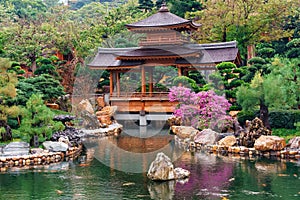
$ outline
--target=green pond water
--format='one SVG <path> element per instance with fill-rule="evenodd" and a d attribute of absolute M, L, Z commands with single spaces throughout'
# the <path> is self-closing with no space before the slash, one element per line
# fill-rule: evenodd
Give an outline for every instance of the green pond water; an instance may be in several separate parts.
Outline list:
<path fill-rule="evenodd" d="M 84 142 L 87 148 L 86 152 L 74 162 L 65 162 L 58 165 L 53 165 L 43 169 L 35 169 L 27 170 L 13 169 L 5 173 L 0 173 L 0 199 L 104 199 L 205 199 L 251 199 L 255 200 L 292 199 L 300 199 L 300 161 L 289 162 L 277 160 L 255 159 L 244 159 L 219 156 L 202 152 L 184 152 L 177 148 L 172 137 L 163 132 L 151 137 L 142 137 L 124 133 L 120 138 L 89 139 Z M 192 172 L 189 179 L 178 182 L 174 181 L 164 182 L 154 182 L 147 179 L 146 172 L 156 153 L 161 151 L 165 152 L 172 159 L 175 166 L 187 169 Z"/>

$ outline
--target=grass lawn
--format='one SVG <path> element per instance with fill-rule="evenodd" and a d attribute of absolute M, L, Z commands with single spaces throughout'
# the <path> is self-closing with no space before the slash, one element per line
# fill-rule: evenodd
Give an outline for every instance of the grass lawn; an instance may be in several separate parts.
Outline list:
<path fill-rule="evenodd" d="M 280 128 L 278 129 L 272 129 L 272 135 L 278 136 L 284 138 L 285 138 L 286 142 L 287 141 L 296 136 L 300 136 L 300 130 L 294 129 L 288 129 Z"/>

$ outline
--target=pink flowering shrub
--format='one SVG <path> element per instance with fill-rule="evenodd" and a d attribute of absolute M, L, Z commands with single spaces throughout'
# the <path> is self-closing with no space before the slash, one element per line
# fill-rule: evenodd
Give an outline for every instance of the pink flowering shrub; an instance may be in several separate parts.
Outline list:
<path fill-rule="evenodd" d="M 231 126 L 233 120 L 231 116 L 226 113 L 230 106 L 231 105 L 225 97 L 216 95 L 213 90 L 203 92 L 195 93 L 191 89 L 183 87 L 171 87 L 169 94 L 169 100 L 172 102 L 179 102 L 174 112 L 175 116 L 181 117 L 185 125 L 190 125 L 196 128 L 201 129 L 209 128 L 220 131 Z"/>

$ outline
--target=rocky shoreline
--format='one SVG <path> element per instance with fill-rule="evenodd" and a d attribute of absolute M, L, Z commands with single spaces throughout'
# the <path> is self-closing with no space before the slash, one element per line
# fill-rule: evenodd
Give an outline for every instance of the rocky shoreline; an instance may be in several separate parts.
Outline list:
<path fill-rule="evenodd" d="M 56 136 L 50 139 L 53 141 L 46 141 L 43 145 L 45 149 L 38 148 L 34 148 L 30 149 L 29 144 L 25 142 L 12 142 L 7 145 L 0 148 L 0 172 L 5 172 L 12 168 L 27 169 L 44 168 L 52 164 L 56 164 L 65 161 L 71 161 L 76 159 L 82 152 L 84 147 L 83 146 L 82 139 L 89 137 L 97 137 L 116 136 L 120 134 L 122 130 L 123 126 L 117 123 L 113 123 L 106 128 L 92 129 L 76 129 L 71 138 L 70 134 L 71 134 L 70 130 L 74 131 L 74 128 L 66 129 L 66 132 L 60 132 L 53 135 Z"/>
<path fill-rule="evenodd" d="M 293 137 L 286 145 L 285 139 L 280 137 L 271 135 L 271 132 L 267 130 L 262 126 L 262 122 L 257 118 L 251 122 L 249 127 L 237 134 L 231 133 L 218 133 L 210 129 L 205 129 L 201 131 L 188 126 L 171 126 L 171 131 L 174 135 L 175 143 L 178 147 L 188 151 L 204 151 L 225 156 L 231 156 L 249 158 L 256 158 L 260 157 L 280 159 L 291 160 L 300 160 L 300 137 Z"/>
<path fill-rule="evenodd" d="M 250 148 L 243 146 L 237 146 L 227 147 L 223 145 L 206 145 L 198 143 L 192 142 L 188 142 L 188 143 L 181 139 L 175 136 L 176 145 L 185 149 L 186 150 L 194 152 L 199 151 L 204 151 L 210 153 L 217 154 L 225 156 L 229 156 L 249 158 L 255 158 L 260 157 L 290 160 L 300 160 L 300 150 L 289 150 L 288 148 L 281 150 L 273 150 L 261 151 L 254 148 Z"/>
<path fill-rule="evenodd" d="M 77 147 L 71 147 L 65 152 L 49 152 L 49 150 L 44 150 L 37 153 L 27 155 L 11 156 L 0 156 L 0 170 L 1 172 L 5 172 L 14 167 L 23 168 L 33 169 L 34 168 L 44 167 L 45 165 L 49 165 L 54 163 L 58 163 L 63 161 L 67 161 L 76 159 L 81 153 L 83 149 L 83 148 L 82 144 Z"/>

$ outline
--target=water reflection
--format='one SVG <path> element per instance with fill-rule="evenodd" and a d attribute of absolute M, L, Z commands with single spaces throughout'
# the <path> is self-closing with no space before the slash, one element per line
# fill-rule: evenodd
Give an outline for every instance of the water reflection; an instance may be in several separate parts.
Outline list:
<path fill-rule="evenodd" d="M 165 132 L 154 137 L 148 138 L 141 138 L 125 134 L 118 138 L 90 139 L 86 141 L 89 146 L 85 154 L 80 157 L 77 162 L 64 163 L 60 166 L 52 166 L 45 170 L 36 169 L 4 173 L 0 174 L 0 199 L 94 199 L 98 200 L 117 199 L 171 199 L 175 200 L 190 199 L 219 199 L 226 198 L 232 200 L 239 200 L 244 199 L 251 200 L 300 199 L 300 172 L 299 161 L 291 162 L 281 160 L 253 159 L 244 159 L 240 157 L 230 157 L 211 154 L 203 152 L 183 152 L 177 149 L 173 142 L 172 137 Z M 177 181 L 161 182 L 154 182 L 149 180 L 144 173 L 136 173 L 147 170 L 153 159 L 145 155 L 151 153 L 156 154 L 162 147 L 166 148 L 176 167 L 181 167 L 191 171 L 191 176 L 182 182 Z M 132 171 L 121 171 L 129 167 Z"/>
<path fill-rule="evenodd" d="M 157 153 L 162 152 L 169 156 L 173 161 L 178 159 L 182 155 L 183 151 L 175 146 L 172 136 L 168 134 L 168 129 L 164 129 L 157 134 L 153 137 L 139 137 L 139 135 L 127 135 L 124 133 L 118 137 L 96 138 L 87 138 L 84 142 L 84 144 L 88 150 L 93 148 L 93 156 L 101 162 L 111 168 L 116 169 L 120 171 L 134 173 L 143 173 L 147 172 L 149 167 L 151 163 L 156 157 Z M 151 132 L 155 132 L 158 130 L 151 129 L 147 129 Z"/>

